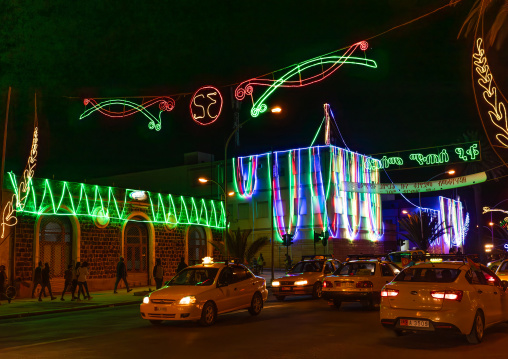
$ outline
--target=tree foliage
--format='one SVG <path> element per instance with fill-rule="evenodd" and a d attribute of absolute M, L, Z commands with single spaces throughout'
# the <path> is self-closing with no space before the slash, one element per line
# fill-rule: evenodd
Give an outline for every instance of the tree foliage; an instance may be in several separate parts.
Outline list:
<path fill-rule="evenodd" d="M 238 259 L 243 263 L 246 264 L 250 263 L 251 259 L 265 246 L 269 243 L 269 239 L 266 236 L 258 238 L 248 245 L 248 238 L 253 231 L 250 229 L 242 230 L 239 228 L 233 233 L 228 232 L 226 241 L 228 252 L 228 256 Z M 226 255 L 224 243 L 220 242 L 210 242 L 220 253 L 224 258 Z"/>
<path fill-rule="evenodd" d="M 400 234 L 416 245 L 418 248 L 426 251 L 438 238 L 444 234 L 447 228 L 444 222 L 439 222 L 439 218 L 437 216 L 433 216 L 426 212 L 421 212 L 421 218 L 419 214 L 408 215 L 408 217 L 400 219 L 399 223 L 402 229 L 408 233 L 402 233 Z"/>

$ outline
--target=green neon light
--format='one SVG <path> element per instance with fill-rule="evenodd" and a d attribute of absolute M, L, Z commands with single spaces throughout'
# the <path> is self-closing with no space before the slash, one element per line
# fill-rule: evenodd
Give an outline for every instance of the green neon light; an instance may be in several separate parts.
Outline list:
<path fill-rule="evenodd" d="M 16 211 L 36 215 L 64 215 L 85 216 L 93 218 L 99 216 L 104 217 L 105 212 L 109 219 L 126 220 L 130 210 L 129 206 L 128 193 L 134 190 L 122 189 L 77 183 L 54 181 L 46 179 L 34 179 L 29 185 L 34 194 L 25 201 L 23 209 L 20 205 Z M 178 205 L 177 209 L 174 197 L 170 194 L 152 193 L 147 191 L 149 207 L 148 212 L 153 217 L 149 220 L 139 220 L 137 221 L 158 224 L 174 224 L 170 217 L 176 218 L 176 224 L 187 225 L 195 224 L 215 228 L 224 228 L 225 218 L 225 212 L 221 201 L 220 212 L 220 220 L 217 219 L 216 201 L 200 199 L 197 204 L 195 198 L 181 196 L 176 198 Z M 17 178 L 11 171 L 9 175 L 11 188 L 17 195 Z M 191 209 L 189 217 L 188 205 Z M 50 207 L 49 213 L 45 210 Z M 95 209 L 100 208 L 102 212 Z"/>
<path fill-rule="evenodd" d="M 159 132 L 161 128 L 161 115 L 164 110 L 160 110 L 159 113 L 158 118 L 151 114 L 146 108 L 146 107 L 127 100 L 119 99 L 113 99 L 111 100 L 107 100 L 99 103 L 93 104 L 93 107 L 87 109 L 80 115 L 79 120 L 83 119 L 87 117 L 96 111 L 103 113 L 103 109 L 112 105 L 119 105 L 133 109 L 139 112 L 145 116 L 150 121 L 148 125 L 148 129 L 154 129 Z"/>
<path fill-rule="evenodd" d="M 254 103 L 253 107 L 250 112 L 252 117 L 258 117 L 259 115 L 267 110 L 267 106 L 264 102 L 270 95 L 287 81 L 304 71 L 314 67 L 321 67 L 322 65 L 347 64 L 360 65 L 372 68 L 377 68 L 377 63 L 373 60 L 357 57 L 331 56 L 326 56 L 308 60 L 297 65 L 283 75 L 270 86 Z"/>
<path fill-rule="evenodd" d="M 432 154 L 424 155 L 419 153 L 411 154 L 410 154 L 409 158 L 418 162 L 419 165 L 424 165 L 441 164 L 449 162 L 449 157 L 448 153 L 445 148 L 438 154 Z"/>

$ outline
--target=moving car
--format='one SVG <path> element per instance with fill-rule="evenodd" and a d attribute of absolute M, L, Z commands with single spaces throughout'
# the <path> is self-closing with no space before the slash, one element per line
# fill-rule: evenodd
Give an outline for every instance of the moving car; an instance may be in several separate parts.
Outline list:
<path fill-rule="evenodd" d="M 500 279 L 504 281 L 508 281 L 508 259 L 506 259 L 500 263 L 495 273 Z"/>
<path fill-rule="evenodd" d="M 247 309 L 251 315 L 259 315 L 268 296 L 265 279 L 254 275 L 249 269 L 240 264 L 214 263 L 211 258 L 205 257 L 202 264 L 188 267 L 181 271 L 162 288 L 153 292 L 144 298 L 140 307 L 141 317 L 148 320 L 153 324 L 160 324 L 163 320 L 176 321 L 199 321 L 201 325 L 208 326 L 214 324 L 218 315 L 224 313 L 238 310 Z"/>
<path fill-rule="evenodd" d="M 413 332 L 426 331 L 450 331 L 465 334 L 469 343 L 478 343 L 482 341 L 485 329 L 495 324 L 508 321 L 508 303 L 507 282 L 503 282 L 489 269 L 468 259 L 460 262 L 420 263 L 405 268 L 397 275 L 393 281 L 385 285 L 381 293 L 380 320 L 382 325 L 394 331 L 398 335 L 405 331 Z"/>
<path fill-rule="evenodd" d="M 360 302 L 366 307 L 371 309 L 376 305 L 380 303 L 381 295 L 381 290 L 385 284 L 391 281 L 400 272 L 400 268 L 393 263 L 376 259 L 361 259 L 347 261 L 332 275 L 326 276 L 323 281 L 323 299 L 328 300 L 340 309 L 342 302 Z"/>
<path fill-rule="evenodd" d="M 387 255 L 387 259 L 393 263 L 400 267 L 404 267 L 408 265 L 411 261 L 413 256 L 420 258 L 425 255 L 426 255 L 426 252 L 422 250 L 418 249 L 413 249 L 415 250 L 400 251 L 396 252 L 392 252 Z"/>
<path fill-rule="evenodd" d="M 325 276 L 332 273 L 340 267 L 341 263 L 335 259 L 328 259 L 324 256 L 305 256 L 303 260 L 295 264 L 287 273 L 284 277 L 277 278 L 272 281 L 272 292 L 279 301 L 284 300 L 286 296 L 311 295 L 315 298 L 321 298 L 322 294 L 322 281 Z"/>

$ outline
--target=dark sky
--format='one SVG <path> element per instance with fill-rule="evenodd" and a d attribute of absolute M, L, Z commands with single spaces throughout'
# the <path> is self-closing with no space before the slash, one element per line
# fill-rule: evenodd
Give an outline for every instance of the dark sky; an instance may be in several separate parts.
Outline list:
<path fill-rule="evenodd" d="M 40 132 L 39 155 L 36 176 L 79 181 L 90 178 L 183 164 L 183 153 L 195 151 L 214 153 L 217 159 L 223 159 L 224 145 L 233 125 L 229 84 L 237 83 L 329 52 L 373 36 L 447 4 L 450 0 L 350 1 L 146 1 L 138 2 L 93 0 L 82 3 L 55 0 L 28 2 L 3 2 L 0 6 L 0 114 L 4 115 L 8 85 L 13 87 L 9 122 L 6 170 L 21 173 L 29 151 L 33 114 L 33 93 L 37 91 Z M 473 2 L 464 0 L 459 4 L 370 40 L 367 57 L 377 62 L 378 69 L 345 65 L 324 81 L 305 88 L 277 90 L 267 101 L 268 106 L 279 105 L 284 109 L 281 115 L 266 113 L 250 121 L 241 130 L 240 147 L 230 146 L 230 156 L 260 153 L 270 150 L 309 146 L 323 116 L 323 103 L 330 103 L 347 144 L 352 150 L 368 154 L 457 143 L 463 131 L 481 130 L 471 85 L 471 56 L 473 37 L 456 39 L 458 32 Z M 203 85 L 219 86 L 225 100 L 223 114 L 213 125 L 202 127 L 192 122 L 188 109 L 190 96 L 173 96 L 177 101 L 174 111 L 164 115 L 161 132 L 149 130 L 143 115 L 113 120 L 97 113 L 80 121 L 84 97 L 114 97 L 169 95 L 193 92 Z M 393 180 L 426 180 L 413 172 L 393 173 Z M 241 121 L 249 118 L 250 100 L 244 100 L 241 110 Z M 492 57 L 500 63 L 507 56 L 492 49 Z M 439 168 L 428 172 L 432 175 L 443 170 Z"/>

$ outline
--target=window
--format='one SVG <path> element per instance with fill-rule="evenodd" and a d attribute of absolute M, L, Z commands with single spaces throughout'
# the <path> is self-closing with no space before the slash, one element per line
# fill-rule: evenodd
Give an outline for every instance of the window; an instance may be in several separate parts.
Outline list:
<path fill-rule="evenodd" d="M 229 221 L 233 221 L 233 220 L 237 219 L 237 215 L 234 210 L 234 204 L 228 204 L 227 207 L 227 213 Z"/>
<path fill-rule="evenodd" d="M 305 197 L 301 197 L 298 199 L 295 198 L 294 201 L 295 209 L 298 209 L 294 211 L 297 212 L 295 213 L 302 215 L 306 215 L 307 213 L 306 199 Z"/>
<path fill-rule="evenodd" d="M 390 268 L 386 265 L 384 264 L 379 265 L 381 266 L 382 276 L 386 276 L 393 277 L 394 275 Z"/>
<path fill-rule="evenodd" d="M 340 269 L 339 275 L 354 276 L 371 276 L 375 275 L 376 267 L 375 263 L 363 263 L 351 262 L 346 264 Z"/>
<path fill-rule="evenodd" d="M 249 217 L 249 203 L 242 203 L 238 204 L 238 219 L 248 219 Z"/>
<path fill-rule="evenodd" d="M 235 283 L 243 281 L 247 279 L 252 278 L 252 275 L 250 271 L 249 271 L 245 268 L 241 266 L 236 266 L 234 267 L 233 268 L 233 282 L 231 283 Z"/>
<path fill-rule="evenodd" d="M 400 272 L 396 277 L 395 281 L 427 282 L 440 283 L 449 283 L 454 282 L 457 278 L 461 271 L 459 269 L 443 268 L 436 268 L 434 267 L 430 268 L 426 267 L 422 268 L 409 267 Z"/>
<path fill-rule="evenodd" d="M 334 269 L 331 262 L 326 262 L 325 267 L 324 273 L 326 274 L 331 273 L 335 270 Z"/>
<path fill-rule="evenodd" d="M 257 202 L 257 218 L 268 218 L 269 216 L 269 208 L 267 200 L 262 202 Z"/>
<path fill-rule="evenodd" d="M 72 232 L 71 225 L 69 218 L 65 216 L 52 216 L 48 215 L 43 217 L 40 224 L 39 241 L 39 259 L 44 263 L 49 263 L 52 277 L 63 277 L 68 264 L 72 263 L 72 251 L 71 236 Z"/>

